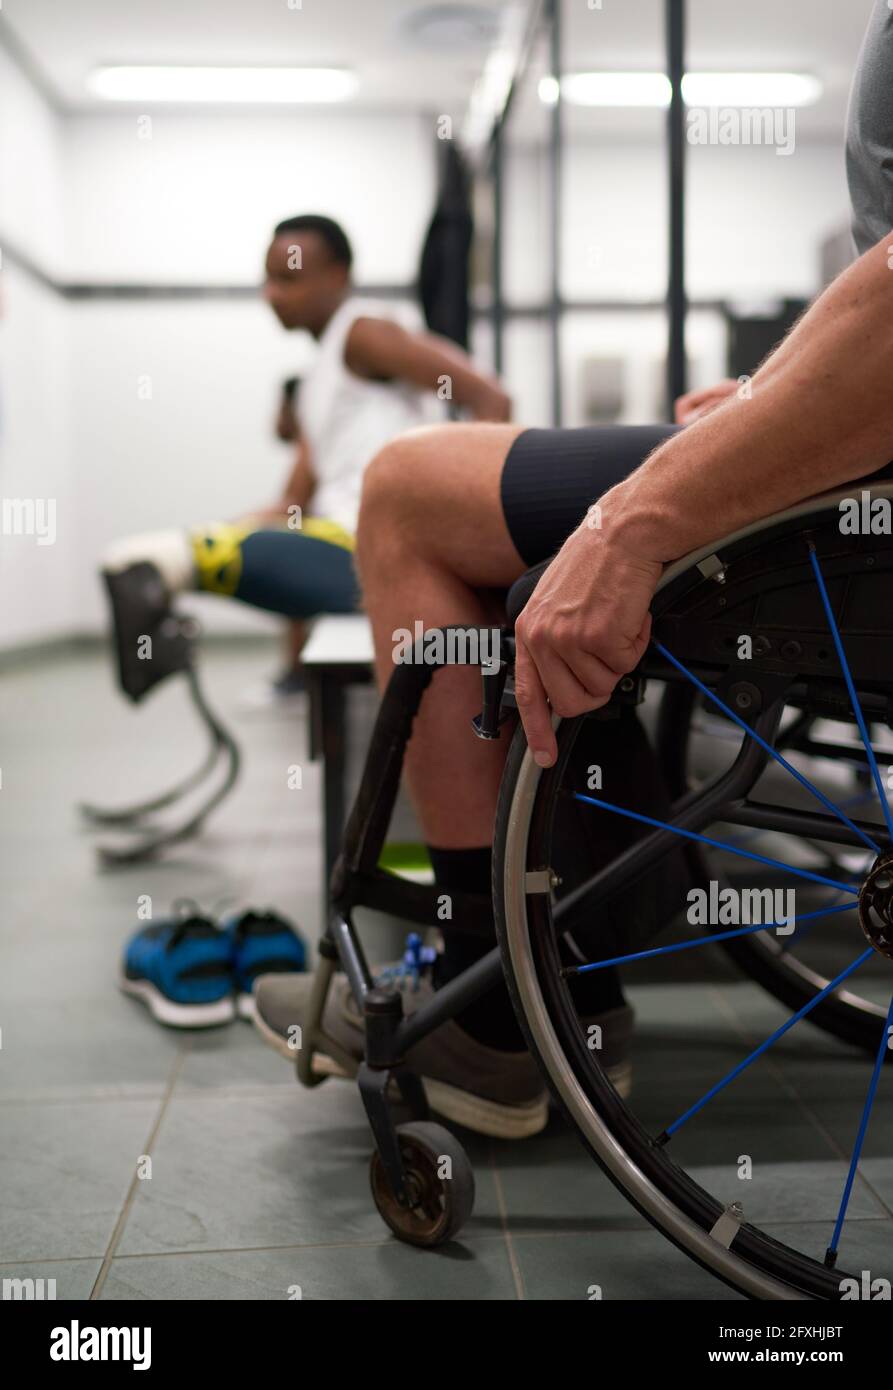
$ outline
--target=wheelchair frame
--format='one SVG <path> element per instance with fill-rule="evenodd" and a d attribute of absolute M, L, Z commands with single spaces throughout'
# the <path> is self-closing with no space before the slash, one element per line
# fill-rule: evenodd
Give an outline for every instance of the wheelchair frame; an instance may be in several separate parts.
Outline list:
<path fill-rule="evenodd" d="M 437 666 L 425 659 L 426 637 L 415 642 L 412 662 L 397 665 L 381 701 L 359 787 L 330 883 L 331 907 L 328 924 L 318 946 L 320 960 L 297 1061 L 298 1078 L 309 1087 L 325 1079 L 314 1070 L 314 1054 L 323 1050 L 350 1076 L 355 1075 L 388 1182 L 399 1204 L 407 1201 L 406 1172 L 387 1091 L 393 1082 L 414 1120 L 428 1120 L 429 1110 L 422 1082 L 406 1065 L 406 1051 L 502 981 L 501 954 L 496 945 L 478 962 L 405 1019 L 400 991 L 376 987 L 351 914 L 360 906 L 391 913 L 428 928 L 437 921 L 438 887 L 402 879 L 377 867 L 399 788 L 404 755 L 416 714 Z M 321 1028 L 330 982 L 339 963 L 366 1023 L 366 1057 L 358 1066 Z M 440 923 L 443 931 L 458 931 L 493 940 L 491 898 L 453 891 L 451 895 L 456 920 Z M 509 664 L 503 659 L 494 673 L 485 673 L 484 715 L 475 725 L 481 737 L 496 737 Z M 512 644 L 507 629 L 443 627 L 447 650 L 454 634 L 500 633 L 501 649 Z"/>

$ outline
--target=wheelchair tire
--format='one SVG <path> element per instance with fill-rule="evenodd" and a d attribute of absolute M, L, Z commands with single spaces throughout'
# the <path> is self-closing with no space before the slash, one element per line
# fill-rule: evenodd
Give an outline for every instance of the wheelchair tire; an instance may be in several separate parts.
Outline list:
<path fill-rule="evenodd" d="M 771 996 L 793 1011 L 801 1009 L 819 995 L 829 983 L 829 976 L 784 949 L 768 933 L 720 941 L 719 945 L 746 977 L 761 985 Z M 674 799 L 691 792 L 687 752 L 691 741 L 691 728 L 699 706 L 698 692 L 691 685 L 670 685 L 662 697 L 657 726 L 657 749 L 665 779 Z M 884 1028 L 885 1010 L 850 991 L 841 991 L 824 998 L 810 1011 L 809 1022 L 832 1036 L 872 1054 L 877 1051 Z M 704 857 L 692 846 L 690 852 L 700 875 L 705 873 Z"/>
<path fill-rule="evenodd" d="M 377 1150 L 373 1152 L 370 1164 L 370 1184 L 374 1201 L 382 1218 L 397 1238 L 406 1243 L 425 1248 L 440 1246 L 455 1237 L 471 1215 L 476 1195 L 473 1168 L 463 1147 L 451 1132 L 439 1124 L 426 1121 L 413 1121 L 398 1126 L 396 1131 L 403 1161 L 409 1198 L 409 1205 L 401 1205 L 395 1197 Z M 446 1161 L 449 1173 L 441 1175 Z"/>

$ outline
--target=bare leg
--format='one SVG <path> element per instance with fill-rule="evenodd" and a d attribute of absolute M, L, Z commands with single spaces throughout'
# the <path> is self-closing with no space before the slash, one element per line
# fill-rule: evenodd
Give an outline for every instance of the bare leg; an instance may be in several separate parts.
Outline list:
<path fill-rule="evenodd" d="M 500 502 L 500 480 L 505 457 L 521 428 L 509 425 L 451 424 L 412 431 L 387 446 L 366 470 L 356 558 L 374 638 L 378 689 L 385 687 L 393 671 L 394 632 L 421 620 L 426 628 L 452 624 L 487 625 L 494 621 L 493 595 L 482 591 L 509 587 L 527 568 L 510 539 Z M 407 751 L 406 768 L 410 791 L 428 843 L 448 850 L 492 844 L 497 795 L 508 741 L 483 742 L 474 736 L 470 721 L 481 709 L 480 668 L 452 666 L 438 669 L 424 698 Z"/>
<path fill-rule="evenodd" d="M 287 668 L 289 672 L 296 670 L 300 665 L 301 654 L 307 638 L 307 626 L 305 622 L 300 620 L 293 620 L 287 625 L 286 638 Z"/>

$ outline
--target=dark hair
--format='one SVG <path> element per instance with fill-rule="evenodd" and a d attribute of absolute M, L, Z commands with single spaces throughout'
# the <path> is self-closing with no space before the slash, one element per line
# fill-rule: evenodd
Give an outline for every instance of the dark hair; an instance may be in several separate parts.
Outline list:
<path fill-rule="evenodd" d="M 300 378 L 295 375 L 284 380 L 282 386 L 282 394 L 284 398 L 289 404 L 293 404 L 300 382 Z"/>
<path fill-rule="evenodd" d="M 352 267 L 353 253 L 349 239 L 339 224 L 332 219 L 322 215 L 307 214 L 284 219 L 274 228 L 274 237 L 289 233 L 308 232 L 317 234 L 328 248 L 334 261 L 345 266 L 348 270 Z"/>

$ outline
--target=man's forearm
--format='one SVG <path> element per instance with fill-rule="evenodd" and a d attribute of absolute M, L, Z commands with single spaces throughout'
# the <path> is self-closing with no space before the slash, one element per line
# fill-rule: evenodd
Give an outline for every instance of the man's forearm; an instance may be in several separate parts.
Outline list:
<path fill-rule="evenodd" d="M 478 420 L 508 420 L 511 415 L 511 401 L 498 379 L 482 372 L 462 349 L 438 335 L 428 334 L 425 338 L 425 346 L 430 352 L 429 367 L 435 388 L 443 377 L 449 377 L 452 401 L 466 408 Z"/>
<path fill-rule="evenodd" d="M 603 524 L 647 558 L 669 562 L 712 540 L 827 489 L 873 473 L 893 460 L 893 271 L 888 266 L 886 242 L 868 252 L 824 292 L 755 379 L 750 399 L 732 399 L 661 446 L 634 475 L 602 499 Z"/>

